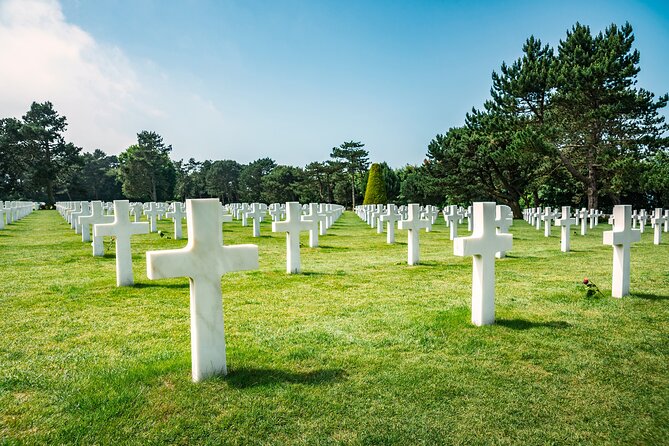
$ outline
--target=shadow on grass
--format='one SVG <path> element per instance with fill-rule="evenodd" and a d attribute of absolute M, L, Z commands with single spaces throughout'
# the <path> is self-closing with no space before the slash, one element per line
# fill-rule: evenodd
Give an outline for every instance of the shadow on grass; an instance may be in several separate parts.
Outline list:
<path fill-rule="evenodd" d="M 160 281 L 156 282 L 134 283 L 133 287 L 138 289 L 151 288 L 160 288 L 181 289 L 187 289 L 190 285 L 189 281 L 182 283 L 160 283 Z"/>
<path fill-rule="evenodd" d="M 319 385 L 342 380 L 345 376 L 344 370 L 338 369 L 325 369 L 306 372 L 291 372 L 282 370 L 261 368 L 241 368 L 231 370 L 225 379 L 226 382 L 233 387 L 240 388 L 246 388 L 264 386 L 279 384 L 292 384 Z"/>
<path fill-rule="evenodd" d="M 319 248 L 323 249 L 321 250 L 332 251 L 346 251 L 351 249 L 348 247 L 338 247 L 327 245 L 319 245 Z"/>
<path fill-rule="evenodd" d="M 644 293 L 633 293 L 632 292 L 631 297 L 636 298 L 647 300 L 669 300 L 669 296 L 663 295 L 659 295 Z"/>
<path fill-rule="evenodd" d="M 523 319 L 497 319 L 494 324 L 517 330 L 525 330 L 535 328 L 540 328 L 544 327 L 549 328 L 563 329 L 567 328 L 571 326 L 570 324 L 564 321 L 559 321 L 537 322 L 527 320 Z"/>

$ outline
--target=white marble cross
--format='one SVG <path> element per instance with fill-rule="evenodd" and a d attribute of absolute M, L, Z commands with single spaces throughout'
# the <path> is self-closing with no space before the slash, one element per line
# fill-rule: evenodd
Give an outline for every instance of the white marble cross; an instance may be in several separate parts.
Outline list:
<path fill-rule="evenodd" d="M 582 208 L 578 213 L 580 221 L 581 228 L 580 235 L 585 236 L 587 232 L 587 222 L 588 212 L 586 208 Z"/>
<path fill-rule="evenodd" d="M 182 249 L 147 252 L 147 276 L 152 280 L 165 278 L 188 277 L 190 281 L 191 353 L 192 361 L 192 380 L 197 382 L 213 375 L 227 373 L 221 282 L 221 276 L 229 272 L 258 269 L 258 247 L 254 245 L 223 246 L 220 216 L 220 203 L 218 199 L 195 199 L 186 201 L 188 244 Z"/>
<path fill-rule="evenodd" d="M 172 219 L 174 224 L 174 239 L 178 240 L 182 239 L 182 219 L 186 217 L 183 207 L 183 204 L 180 202 L 174 202 L 172 205 L 172 209 L 166 213 L 166 217 Z"/>
<path fill-rule="evenodd" d="M 90 206 L 88 201 L 81 201 L 80 204 L 79 210 L 74 212 L 71 214 L 72 222 L 72 227 L 75 231 L 76 234 L 81 234 L 81 229 L 79 221 L 79 217 L 86 216 L 90 214 Z"/>
<path fill-rule="evenodd" d="M 664 232 L 669 232 L 669 210 L 665 210 L 664 213 L 665 222 L 664 225 Z"/>
<path fill-rule="evenodd" d="M 143 214 L 143 204 L 139 202 L 134 202 L 129 205 L 130 213 L 134 217 L 134 221 L 136 222 L 140 222 L 142 214 Z"/>
<path fill-rule="evenodd" d="M 458 227 L 458 223 L 461 217 L 461 213 L 459 211 L 459 207 L 456 205 L 450 205 L 448 215 L 444 217 L 449 224 L 449 234 L 450 240 L 454 240 L 457 236 Z"/>
<path fill-rule="evenodd" d="M 422 228 L 427 228 L 429 224 L 428 219 L 422 219 L 419 204 L 412 203 L 408 205 L 408 215 L 406 220 L 400 220 L 398 223 L 398 228 L 402 230 L 408 230 L 408 265 L 415 265 L 419 263 L 419 230 Z"/>
<path fill-rule="evenodd" d="M 148 223 L 144 222 L 131 222 L 129 218 L 129 204 L 128 200 L 114 200 L 114 219 L 113 223 L 101 224 L 94 224 L 93 229 L 94 237 L 111 236 L 115 237 L 116 253 L 116 266 L 117 286 L 130 286 L 134 284 L 132 268 L 132 260 L 130 239 L 132 235 L 149 233 Z"/>
<path fill-rule="evenodd" d="M 395 241 L 395 224 L 401 219 L 401 215 L 399 213 L 395 204 L 388 204 L 387 206 L 386 213 L 382 214 L 379 218 L 381 223 L 386 222 L 387 230 L 387 244 L 393 244 Z"/>
<path fill-rule="evenodd" d="M 639 228 L 642 235 L 645 231 L 645 226 L 647 222 L 648 218 L 647 210 L 643 209 L 642 208 L 639 212 L 637 219 L 638 219 L 640 225 Z"/>
<path fill-rule="evenodd" d="M 544 236 L 550 238 L 553 221 L 556 217 L 556 213 L 552 211 L 550 207 L 545 207 L 543 215 L 542 213 L 541 218 L 544 222 Z"/>
<path fill-rule="evenodd" d="M 609 245 L 613 246 L 612 296 L 618 298 L 623 297 L 629 294 L 630 284 L 630 249 L 631 243 L 640 241 L 641 235 L 640 231 L 632 228 L 632 210 L 630 205 L 616 205 L 613 210 L 614 220 L 613 231 L 605 231 L 603 234 L 603 243 Z"/>
<path fill-rule="evenodd" d="M 316 222 L 311 220 L 307 221 L 303 221 L 301 215 L 301 206 L 299 202 L 286 202 L 286 220 L 272 223 L 272 232 L 286 232 L 286 248 L 287 252 L 286 263 L 286 271 L 289 275 L 301 272 L 300 249 L 300 232 L 309 230 L 316 226 Z"/>
<path fill-rule="evenodd" d="M 496 207 L 495 202 L 475 202 L 474 207 L 474 223 L 473 234 L 468 237 L 459 237 L 454 240 L 454 256 L 473 256 L 472 295 L 472 323 L 478 326 L 492 324 L 495 319 L 495 256 L 496 252 L 508 251 L 512 249 L 512 234 L 497 234 L 495 221 Z"/>
<path fill-rule="evenodd" d="M 561 227 L 561 252 L 570 252 L 570 227 L 576 224 L 576 219 L 571 217 L 571 211 L 570 206 L 563 206 L 562 209 L 561 217 L 555 220 L 555 225 Z"/>
<path fill-rule="evenodd" d="M 253 237 L 260 237 L 260 223 L 262 219 L 265 215 L 265 211 L 260 203 L 252 203 L 250 210 L 246 212 L 246 216 L 253 219 Z"/>
<path fill-rule="evenodd" d="M 319 207 L 318 203 L 309 203 L 309 213 L 303 216 L 302 219 L 306 221 L 313 221 L 314 225 L 309 230 L 309 247 L 313 248 L 318 247 L 319 243 L 319 225 L 324 225 L 326 220 L 326 214 L 319 212 Z"/>
<path fill-rule="evenodd" d="M 144 210 L 144 215 L 146 215 L 149 221 L 150 232 L 152 233 L 157 231 L 157 218 L 162 213 L 155 202 L 151 202 L 148 204 L 149 208 Z"/>
<path fill-rule="evenodd" d="M 667 220 L 662 214 L 663 210 L 662 208 L 656 208 L 654 215 L 651 220 L 651 221 L 654 226 L 654 244 L 658 246 L 661 242 L 662 225 L 666 224 Z"/>
<path fill-rule="evenodd" d="M 534 224 L 535 222 L 535 227 L 538 231 L 539 230 L 541 226 L 541 222 L 542 208 L 540 207 L 536 207 L 534 215 L 535 217 Z"/>
<path fill-rule="evenodd" d="M 113 222 L 114 216 L 104 215 L 101 201 L 93 201 L 91 204 L 91 214 L 86 216 L 79 216 L 79 222 L 81 226 L 82 242 L 91 242 L 91 229 L 92 225 Z M 93 256 L 100 256 L 104 255 L 102 237 L 98 237 L 96 242 L 93 246 Z"/>
<path fill-rule="evenodd" d="M 430 232 L 432 228 L 432 225 L 435 224 L 438 216 L 438 211 L 436 207 L 431 205 L 426 205 L 424 210 L 423 212 L 424 216 L 430 223 L 430 225 L 426 228 L 426 232 Z"/>
<path fill-rule="evenodd" d="M 496 205 L 496 216 L 495 221 L 497 234 L 509 234 L 509 227 L 513 225 L 513 213 L 510 207 L 506 205 Z M 501 251 L 496 253 L 495 258 L 506 258 L 506 252 Z"/>

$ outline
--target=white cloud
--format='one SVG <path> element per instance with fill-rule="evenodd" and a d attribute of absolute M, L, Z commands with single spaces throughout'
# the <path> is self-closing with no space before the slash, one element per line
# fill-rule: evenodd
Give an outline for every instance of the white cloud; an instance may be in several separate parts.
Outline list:
<path fill-rule="evenodd" d="M 57 0 L 0 0 L 0 117 L 21 117 L 33 101 L 51 101 L 57 111 L 68 118 L 67 139 L 89 151 L 99 148 L 109 153 L 118 153 L 136 140 L 136 132 L 143 130 L 154 130 L 163 135 L 166 142 L 174 145 L 177 153 L 178 143 L 187 140 L 186 136 L 178 133 L 190 120 L 201 124 L 222 122 L 222 117 L 215 105 L 175 85 L 170 78 L 150 61 L 138 63 L 129 59 L 120 48 L 98 42 L 88 32 L 67 21 Z"/>

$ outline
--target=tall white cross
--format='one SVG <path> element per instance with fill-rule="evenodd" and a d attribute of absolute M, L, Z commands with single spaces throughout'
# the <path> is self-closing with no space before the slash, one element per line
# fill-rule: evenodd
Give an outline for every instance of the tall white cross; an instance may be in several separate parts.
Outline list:
<path fill-rule="evenodd" d="M 81 201 L 80 204 L 79 210 L 74 212 L 71 214 L 72 220 L 72 227 L 75 231 L 76 235 L 81 233 L 81 229 L 79 221 L 79 217 L 86 216 L 90 214 L 90 206 L 88 201 Z"/>
<path fill-rule="evenodd" d="M 419 204 L 412 203 L 408 205 L 408 215 L 406 220 L 400 220 L 398 223 L 398 228 L 402 230 L 408 230 L 408 265 L 415 265 L 419 263 L 419 230 L 422 228 L 427 228 L 429 224 L 428 219 L 422 219 Z"/>
<path fill-rule="evenodd" d="M 265 211 L 260 203 L 253 203 L 250 209 L 245 215 L 253 219 L 253 237 L 260 237 L 260 223 L 263 216 L 265 216 Z"/>
<path fill-rule="evenodd" d="M 150 232 L 152 233 L 157 231 L 157 219 L 161 212 L 159 208 L 157 207 L 157 203 L 153 202 L 149 202 L 149 208 L 144 210 L 144 215 L 146 215 L 149 221 Z"/>
<path fill-rule="evenodd" d="M 132 268 L 132 261 L 130 240 L 132 235 L 149 233 L 148 223 L 144 222 L 131 222 L 129 218 L 129 204 L 128 200 L 114 200 L 114 219 L 113 223 L 101 224 L 95 224 L 93 227 L 94 237 L 109 236 L 115 237 L 116 253 L 116 266 L 117 286 L 132 286 L 134 283 Z"/>
<path fill-rule="evenodd" d="M 286 249 L 287 253 L 286 262 L 286 271 L 289 275 L 301 272 L 300 247 L 300 232 L 309 230 L 316 226 L 317 222 L 310 220 L 302 220 L 301 213 L 301 206 L 299 202 L 286 202 L 286 220 L 278 222 L 272 222 L 272 232 L 286 232 Z"/>
<path fill-rule="evenodd" d="M 459 220 L 460 222 L 461 214 L 459 211 L 459 207 L 456 205 L 450 205 L 448 215 L 444 217 L 449 224 L 449 232 L 450 240 L 453 240 L 457 237 L 458 225 Z"/>
<path fill-rule="evenodd" d="M 541 222 L 542 208 L 540 207 L 536 207 L 534 215 L 535 216 L 535 220 L 534 221 L 536 230 L 539 230 L 541 226 Z"/>
<path fill-rule="evenodd" d="M 578 213 L 580 221 L 581 229 L 580 235 L 585 236 L 587 232 L 587 222 L 588 212 L 586 208 L 582 208 Z"/>
<path fill-rule="evenodd" d="M 91 201 L 91 211 L 90 215 L 78 217 L 81 228 L 82 238 L 82 242 L 91 242 L 91 229 L 92 225 L 113 222 L 114 218 L 113 216 L 104 215 L 101 201 Z M 103 254 L 103 248 L 102 237 L 98 237 L 97 250 L 94 244 L 93 255 L 102 256 Z"/>
<path fill-rule="evenodd" d="M 172 209 L 166 213 L 166 217 L 172 219 L 174 224 L 174 239 L 177 240 L 182 239 L 182 219 L 186 217 L 183 207 L 183 204 L 180 202 L 174 202 L 172 205 Z"/>
<path fill-rule="evenodd" d="M 576 219 L 571 217 L 571 213 L 570 206 L 563 206 L 562 209 L 561 217 L 555 221 L 556 226 L 561 226 L 561 252 L 570 252 L 570 226 L 576 224 Z"/>
<path fill-rule="evenodd" d="M 631 218 L 632 212 L 631 205 L 616 205 L 613 210 L 614 220 L 613 231 L 605 231 L 603 234 L 603 243 L 613 246 L 612 296 L 620 298 L 629 294 L 630 284 L 630 249 L 631 243 L 640 241 L 641 235 L 640 231 L 632 228 L 632 223 Z"/>
<path fill-rule="evenodd" d="M 223 246 L 220 216 L 220 203 L 218 199 L 198 199 L 186 201 L 188 244 L 183 249 L 147 252 L 147 276 L 152 280 L 165 278 L 190 277 L 191 352 L 193 381 L 198 382 L 214 374 L 227 374 L 221 282 L 221 276 L 228 272 L 258 269 L 258 247 L 254 245 Z"/>
<path fill-rule="evenodd" d="M 379 217 L 381 223 L 386 222 L 387 230 L 387 244 L 393 244 L 395 241 L 395 224 L 400 220 L 401 216 L 397 211 L 397 208 L 395 204 L 388 204 L 386 212 Z"/>
<path fill-rule="evenodd" d="M 319 243 L 319 224 L 325 224 L 326 216 L 324 213 L 319 212 L 319 205 L 316 203 L 309 203 L 309 213 L 303 216 L 303 220 L 308 221 L 312 221 L 316 224 L 309 229 L 309 247 L 313 248 L 318 247 Z"/>
<path fill-rule="evenodd" d="M 556 213 L 552 211 L 550 207 L 546 207 L 543 214 L 542 214 L 540 219 L 544 221 L 544 237 L 550 237 L 551 233 L 551 229 L 553 221 L 556 217 Z"/>
<path fill-rule="evenodd" d="M 136 222 L 140 222 L 142 214 L 143 214 L 143 204 L 139 202 L 134 202 L 129 205 L 130 213 L 134 217 L 134 221 Z"/>
<path fill-rule="evenodd" d="M 509 234 L 509 228 L 513 223 L 513 213 L 510 207 L 506 205 L 496 205 L 496 216 L 495 221 L 497 234 Z M 496 253 L 495 258 L 506 258 L 506 252 L 501 251 Z"/>
<path fill-rule="evenodd" d="M 662 215 L 663 209 L 661 208 L 656 208 L 654 215 L 651 221 L 654 226 L 654 244 L 658 246 L 661 242 L 662 225 L 667 222 L 667 218 Z"/>
<path fill-rule="evenodd" d="M 647 222 L 648 216 L 647 212 L 645 209 L 641 209 L 639 212 L 637 219 L 638 219 L 640 226 L 640 232 L 643 234 L 645 231 L 645 226 Z"/>
<path fill-rule="evenodd" d="M 473 256 L 472 295 L 472 323 L 478 326 L 493 324 L 495 319 L 495 252 L 509 251 L 512 247 L 512 234 L 497 234 L 495 220 L 496 206 L 495 202 L 475 202 L 474 207 L 474 223 L 473 234 L 468 237 L 459 237 L 454 240 L 454 255 L 461 256 Z"/>

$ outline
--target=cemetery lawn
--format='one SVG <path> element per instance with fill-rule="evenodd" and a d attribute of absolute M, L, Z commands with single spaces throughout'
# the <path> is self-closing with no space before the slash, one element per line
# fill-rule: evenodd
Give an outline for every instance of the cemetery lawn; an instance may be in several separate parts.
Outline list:
<path fill-rule="evenodd" d="M 0 232 L 0 444 L 379 444 L 460 444 L 464 445 L 515 444 L 669 444 L 669 233 L 660 246 L 653 246 L 650 228 L 632 248 L 631 297 L 611 299 L 612 247 L 602 245 L 602 231 L 611 227 L 604 223 L 584 237 L 572 235 L 572 253 L 560 253 L 559 227 L 549 239 L 521 219 L 513 222 L 514 250 L 497 263 L 496 325 L 478 328 L 470 324 L 472 258 L 456 258 L 442 218 L 430 233 L 420 232 L 421 265 L 407 266 L 406 231 L 397 231 L 397 245 L 392 245 L 348 211 L 313 250 L 308 247 L 306 232 L 302 238 L 302 275 L 285 275 L 285 234 L 272 234 L 269 221 L 262 224 L 261 237 L 254 240 L 251 227 L 242 228 L 238 221 L 224 226 L 224 244 L 258 243 L 261 270 L 228 274 L 222 278 L 229 376 L 191 383 L 188 279 L 148 281 L 144 251 L 183 247 L 186 241 L 166 240 L 154 234 L 133 237 L 135 287 L 116 288 L 113 249 L 103 258 L 92 258 L 90 250 L 55 211 L 38 211 Z M 587 299 L 582 281 L 586 276 L 600 288 L 604 296 Z M 163 219 L 158 228 L 172 234 L 171 223 Z M 459 235 L 468 235 L 465 225 L 461 225 Z"/>

